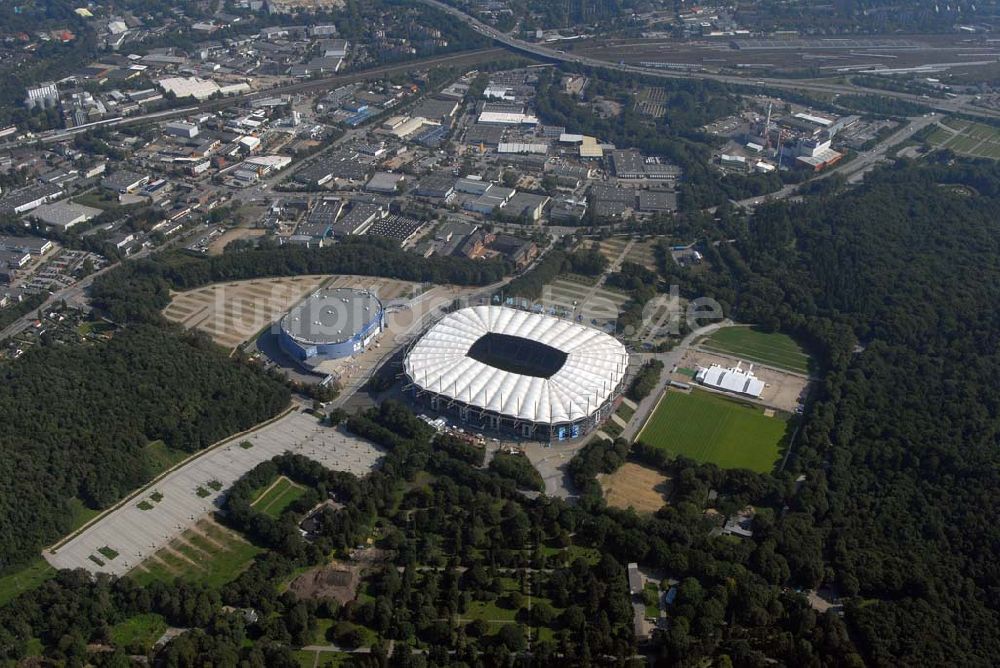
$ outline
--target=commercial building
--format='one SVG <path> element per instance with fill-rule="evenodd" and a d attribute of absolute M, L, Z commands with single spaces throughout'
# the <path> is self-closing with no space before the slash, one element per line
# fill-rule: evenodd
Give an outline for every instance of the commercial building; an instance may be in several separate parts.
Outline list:
<path fill-rule="evenodd" d="M 390 172 L 376 172 L 369 181 L 364 185 L 365 191 L 386 194 L 394 194 L 398 192 L 399 186 L 405 179 L 404 175 Z"/>
<path fill-rule="evenodd" d="M 422 178 L 414 192 L 417 196 L 442 199 L 447 199 L 454 195 L 456 179 L 452 176 L 441 174 L 433 174 Z"/>
<path fill-rule="evenodd" d="M 497 234 L 489 245 L 490 250 L 498 253 L 515 265 L 516 270 L 521 270 L 525 268 L 538 256 L 539 250 L 537 246 L 533 241 L 506 234 Z"/>
<path fill-rule="evenodd" d="M 48 82 L 35 87 L 28 88 L 26 97 L 24 101 L 26 107 L 31 110 L 38 109 L 51 109 L 57 107 L 60 99 L 56 83 Z"/>
<path fill-rule="evenodd" d="M 522 113 L 500 112 L 484 111 L 478 117 L 477 122 L 481 124 L 498 125 L 536 125 L 538 121 L 537 117 Z"/>
<path fill-rule="evenodd" d="M 551 198 L 546 195 L 539 195 L 531 193 L 519 192 L 514 194 L 504 208 L 507 215 L 521 217 L 533 222 L 537 222 L 542 216 L 546 206 L 549 202 Z"/>
<path fill-rule="evenodd" d="M 494 185 L 481 195 L 472 200 L 468 201 L 463 204 L 464 209 L 486 215 L 492 214 L 496 209 L 504 207 L 517 192 L 513 189 Z"/>
<path fill-rule="evenodd" d="M 63 192 L 57 184 L 40 184 L 42 185 L 31 186 L 12 192 L 0 199 L 0 214 L 21 214 L 32 210 L 61 196 Z"/>
<path fill-rule="evenodd" d="M 151 180 L 149 176 L 125 170 L 119 170 L 105 177 L 101 182 L 101 187 L 105 189 L 121 194 L 130 193 L 147 184 Z"/>
<path fill-rule="evenodd" d="M 373 223 L 385 215 L 385 211 L 380 205 L 370 202 L 354 201 L 349 210 L 340 221 L 334 224 L 332 230 L 333 235 L 337 237 L 355 234 L 364 234 Z"/>
<path fill-rule="evenodd" d="M 65 231 L 76 225 L 90 220 L 98 216 L 102 213 L 101 209 L 64 201 L 40 206 L 33 211 L 32 216 L 50 228 L 59 229 Z"/>
<path fill-rule="evenodd" d="M 390 215 L 375 221 L 366 231 L 365 235 L 386 237 L 397 241 L 402 245 L 409 241 L 425 224 L 421 221 L 397 215 Z"/>
<path fill-rule="evenodd" d="M 716 389 L 747 396 L 759 398 L 765 386 L 764 382 L 755 377 L 752 363 L 745 372 L 741 368 L 741 363 L 737 363 L 735 367 L 727 368 L 714 364 L 707 368 L 701 368 L 696 372 L 695 379 L 703 385 Z"/>
<path fill-rule="evenodd" d="M 497 153 L 506 154 L 538 154 L 545 155 L 548 151 L 548 144 L 542 143 L 502 142 L 497 145 Z"/>
<path fill-rule="evenodd" d="M 162 79 L 157 82 L 161 89 L 166 93 L 172 93 L 175 97 L 180 98 L 192 97 L 198 100 L 205 100 L 220 91 L 219 87 L 214 81 L 195 77 L 172 77 Z"/>
<path fill-rule="evenodd" d="M 336 288 L 317 291 L 287 313 L 279 322 L 279 344 L 286 353 L 304 365 L 311 367 L 325 361 L 348 357 L 363 351 L 384 328 L 384 312 L 382 304 L 375 294 L 368 291 L 343 288 Z"/>
<path fill-rule="evenodd" d="M 677 210 L 677 195 L 674 191 L 652 190 L 641 190 L 638 194 L 638 211 L 643 212 L 651 213 L 658 212 L 669 212 Z"/>
<path fill-rule="evenodd" d="M 642 156 L 637 150 L 628 149 L 630 150 L 615 150 L 611 152 L 611 163 L 614 174 L 617 178 L 624 179 L 636 179 L 645 177 L 645 168 Z"/>
<path fill-rule="evenodd" d="M 179 137 L 189 139 L 196 137 L 199 133 L 199 128 L 196 124 L 179 121 L 174 121 L 166 124 L 164 128 L 164 133 L 170 136 Z"/>
<path fill-rule="evenodd" d="M 32 255 L 43 255 L 53 248 L 52 242 L 44 238 L 32 236 L 0 236 L 0 250 L 9 252 L 22 253 L 26 253 Z"/>
<path fill-rule="evenodd" d="M 404 356 L 403 370 L 414 398 L 432 409 L 455 416 L 470 429 L 498 431 L 526 438 L 550 441 L 582 437 L 593 430 L 612 412 L 613 402 L 624 382 L 629 356 L 622 343 L 605 333 L 565 319 L 495 305 L 464 308 L 445 316 L 420 337 Z"/>

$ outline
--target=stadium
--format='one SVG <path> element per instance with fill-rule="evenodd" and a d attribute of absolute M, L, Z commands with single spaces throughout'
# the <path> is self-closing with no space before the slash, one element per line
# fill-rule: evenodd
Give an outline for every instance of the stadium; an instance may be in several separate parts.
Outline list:
<path fill-rule="evenodd" d="M 595 429 L 611 414 L 613 402 L 622 388 L 628 365 L 628 353 L 618 340 L 598 330 L 560 318 L 498 306 L 476 306 L 458 310 L 437 321 L 405 354 L 402 368 L 416 400 L 439 412 L 454 414 L 471 428 L 501 432 L 535 440 L 554 441 L 580 437 Z"/>
<path fill-rule="evenodd" d="M 365 349 L 384 328 L 384 309 L 379 299 L 372 292 L 343 288 L 318 290 L 292 309 L 281 319 L 278 334 L 280 347 L 295 360 L 311 368 L 325 361 L 348 357 Z"/>

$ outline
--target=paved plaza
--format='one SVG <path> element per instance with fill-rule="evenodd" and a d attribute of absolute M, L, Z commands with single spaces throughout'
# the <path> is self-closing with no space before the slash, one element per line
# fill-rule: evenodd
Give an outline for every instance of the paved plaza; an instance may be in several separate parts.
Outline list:
<path fill-rule="evenodd" d="M 332 470 L 347 471 L 361 476 L 371 471 L 380 459 L 382 453 L 372 444 L 340 430 L 321 425 L 314 416 L 298 409 L 252 433 L 232 438 L 164 476 L 69 540 L 44 553 L 45 558 L 56 568 L 76 569 L 124 575 L 144 559 L 166 545 L 207 513 L 218 509 L 223 494 L 239 478 L 258 464 L 286 451 L 307 456 Z M 251 447 L 240 445 L 246 441 Z"/>

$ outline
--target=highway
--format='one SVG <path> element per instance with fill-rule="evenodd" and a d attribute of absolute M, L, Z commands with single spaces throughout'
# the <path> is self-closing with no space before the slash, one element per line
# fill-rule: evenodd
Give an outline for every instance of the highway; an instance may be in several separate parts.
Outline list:
<path fill-rule="evenodd" d="M 331 88 L 355 82 L 423 68 L 462 65 L 472 65 L 493 60 L 505 53 L 505 49 L 495 47 L 410 61 L 360 71 L 308 80 L 223 98 L 208 100 L 198 104 L 135 116 L 110 118 L 69 129 L 51 131 L 37 135 L 30 141 L 48 143 L 62 141 L 84 132 L 100 127 L 128 127 L 187 115 L 197 112 L 211 111 L 243 104 L 254 99 L 297 94 Z M 0 151 L 20 147 L 24 142 L 7 142 L 0 145 Z"/>
<path fill-rule="evenodd" d="M 733 85 L 759 87 L 800 92 L 804 91 L 837 95 L 842 94 L 873 94 L 907 101 L 946 113 L 959 113 L 988 118 L 1000 118 L 1000 111 L 971 106 L 972 96 L 965 95 L 952 99 L 940 99 L 926 98 L 910 93 L 865 88 L 852 85 L 755 76 L 754 81 L 743 77 L 702 72 L 670 71 L 612 62 L 583 56 L 564 53 L 543 46 L 522 41 L 498 30 L 468 14 L 439 0 L 419 0 L 424 3 L 449 14 L 465 22 L 478 32 L 513 50 L 542 60 L 577 64 L 589 67 L 600 68 L 664 79 L 705 79 Z"/>

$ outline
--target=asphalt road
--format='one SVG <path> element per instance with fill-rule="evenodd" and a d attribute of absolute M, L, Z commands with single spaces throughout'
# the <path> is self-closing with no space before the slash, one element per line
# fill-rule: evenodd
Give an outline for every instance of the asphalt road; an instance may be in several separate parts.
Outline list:
<path fill-rule="evenodd" d="M 643 362 L 656 359 L 664 363 L 664 369 L 656 386 L 638 405 L 634 415 L 622 432 L 621 437 L 630 441 L 634 440 L 638 432 L 648 419 L 668 385 L 672 369 L 677 366 L 695 340 L 719 329 L 734 324 L 727 319 L 720 322 L 712 323 L 701 327 L 688 334 L 684 339 L 668 352 L 641 355 Z"/>

